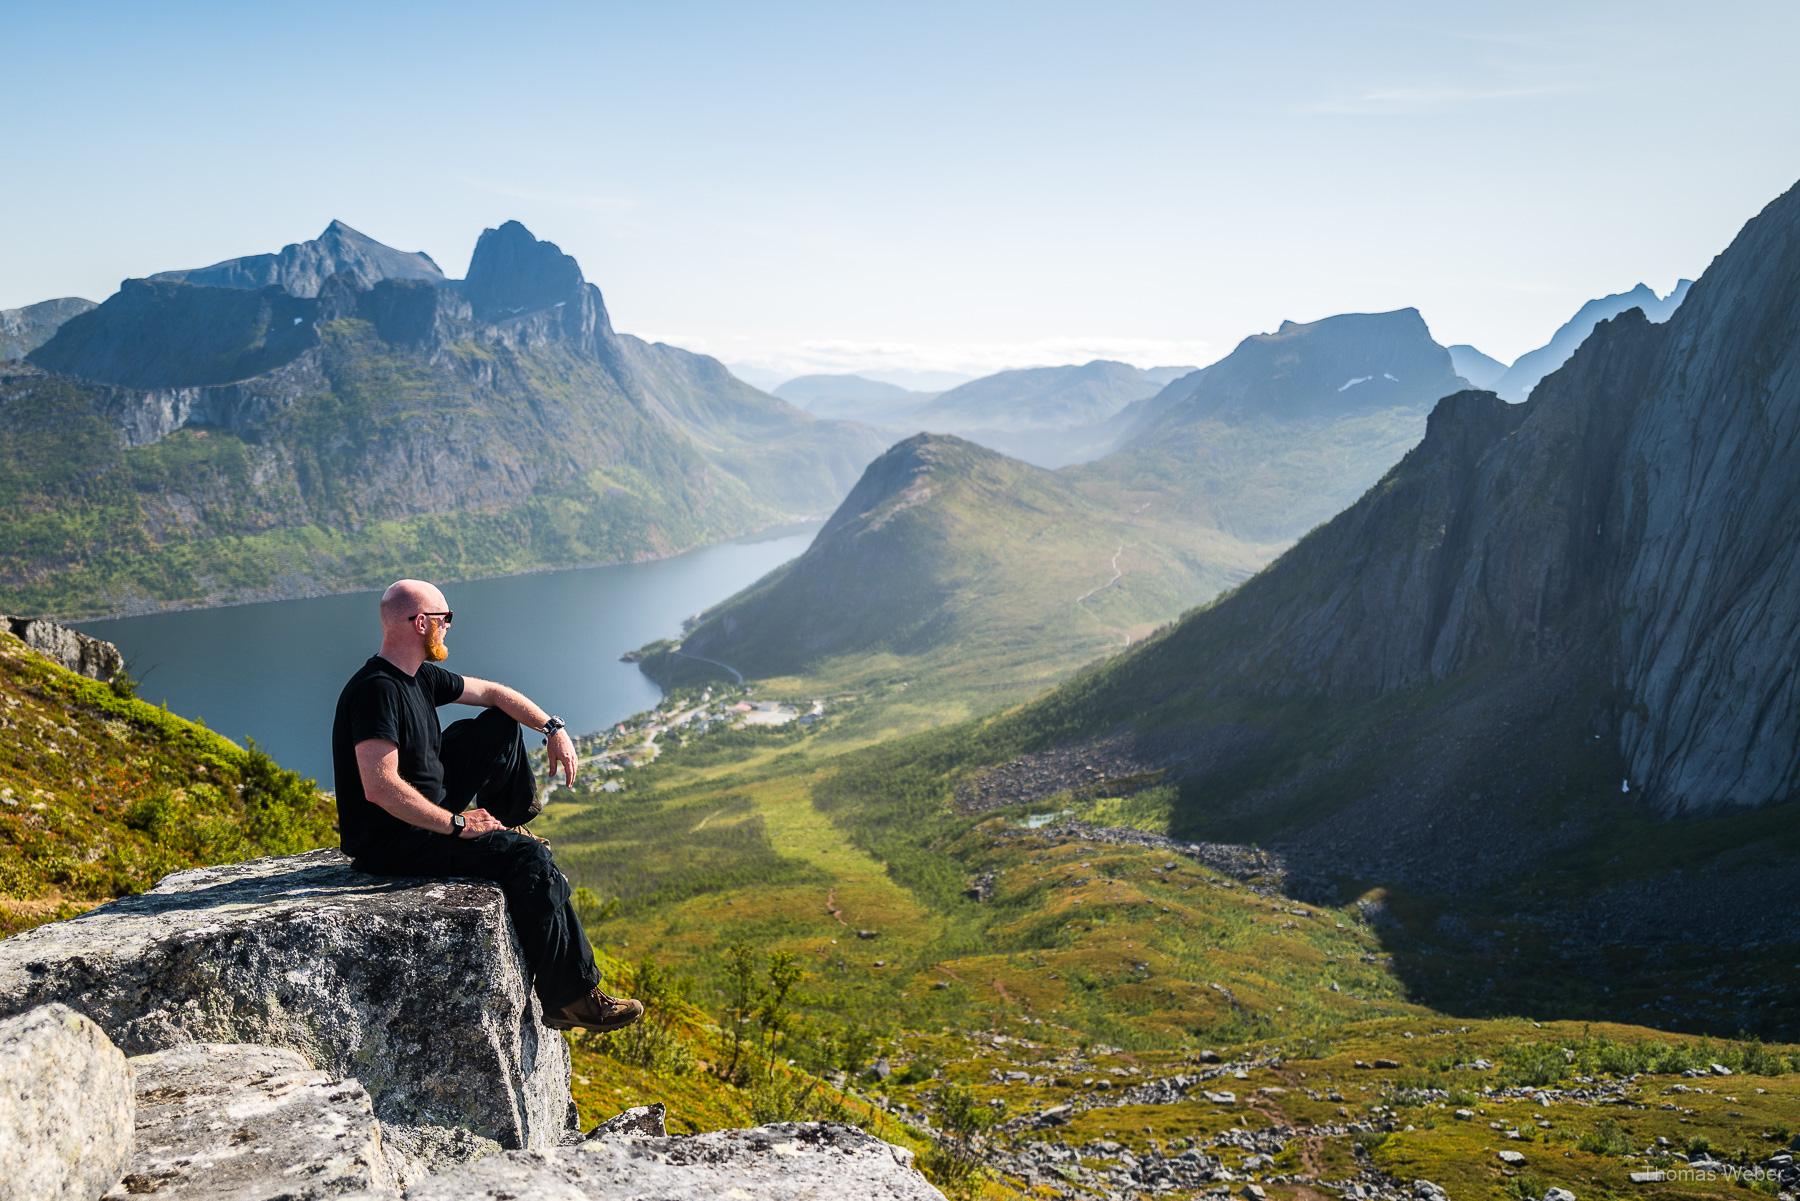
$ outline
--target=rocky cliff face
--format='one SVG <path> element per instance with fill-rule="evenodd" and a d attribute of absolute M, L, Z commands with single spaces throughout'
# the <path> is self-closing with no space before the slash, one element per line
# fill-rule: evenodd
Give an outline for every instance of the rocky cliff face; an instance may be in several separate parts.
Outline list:
<path fill-rule="evenodd" d="M 1661 352 L 1626 438 L 1613 489 L 1623 550 L 1617 579 L 1616 672 L 1630 702 L 1621 718 L 1621 750 L 1634 779 L 1665 812 L 1702 812 L 1724 807 L 1753 806 L 1800 795 L 1800 687 L 1791 668 L 1800 649 L 1800 192 L 1799 187 L 1770 204 L 1713 264 L 1661 332 Z"/>
<path fill-rule="evenodd" d="M 585 285 L 578 263 L 552 243 L 537 240 L 520 222 L 510 220 L 497 228 L 484 230 L 479 239 L 462 290 L 480 319 L 494 321 L 560 305 L 579 304 Z"/>
<path fill-rule="evenodd" d="M 253 290 L 128 279 L 117 293 L 94 310 L 67 321 L 52 340 L 32 353 L 29 361 L 43 369 L 104 383 L 149 389 L 218 384 L 249 378 L 282 366 L 318 344 L 316 302 L 273 287 Z"/>
<path fill-rule="evenodd" d="M 850 1128 L 803 1124 L 668 1139 L 653 1115 L 603 1125 L 584 1141 L 574 1130 L 566 1043 L 540 1024 L 499 890 L 480 882 L 384 880 L 355 873 L 335 851 L 177 874 L 150 892 L 0 942 L 0 1015 L 0 1112 L 0 1196 L 40 1199 L 156 1195 L 194 1200 L 259 1197 L 390 1199 L 545 1197 L 619 1199 L 711 1195 L 806 1199 L 838 1194 L 913 1201 L 942 1198 L 911 1166 L 910 1154 Z"/>
<path fill-rule="evenodd" d="M 1030 711 L 1020 724 L 1129 733 L 1143 759 L 1186 777 L 1198 820 L 1225 819 L 1302 850 L 1301 860 L 1441 886 L 1468 887 L 1517 869 L 1508 846 L 1569 847 L 1600 836 L 1599 815 L 1619 821 L 1618 803 L 1664 815 L 1700 816 L 1800 799 L 1800 699 L 1790 667 L 1800 647 L 1800 190 L 1773 201 L 1713 264 L 1669 322 L 1659 326 L 1634 309 L 1599 324 L 1578 352 L 1518 406 L 1472 391 L 1439 402 L 1421 444 L 1361 499 L 1232 595 Z M 1791 861 L 1765 881 L 1793 875 Z"/>

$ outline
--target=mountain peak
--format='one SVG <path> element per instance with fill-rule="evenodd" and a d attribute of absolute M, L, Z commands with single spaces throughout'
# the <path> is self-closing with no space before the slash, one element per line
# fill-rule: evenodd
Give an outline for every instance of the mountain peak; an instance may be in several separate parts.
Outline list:
<path fill-rule="evenodd" d="M 497 227 L 484 230 L 477 243 L 463 288 L 478 318 L 496 320 L 580 300 L 585 281 L 575 258 L 563 253 L 556 244 L 537 239 L 520 221 L 510 219 Z"/>
<path fill-rule="evenodd" d="M 399 252 L 334 218 L 316 239 L 285 245 L 279 253 L 253 255 L 221 261 L 206 267 L 161 272 L 150 276 L 151 280 L 240 289 L 258 289 L 275 285 L 297 297 L 317 297 L 326 279 L 338 273 L 348 274 L 360 290 L 386 279 L 419 280 L 439 285 L 446 281 L 436 263 L 425 252 Z"/>

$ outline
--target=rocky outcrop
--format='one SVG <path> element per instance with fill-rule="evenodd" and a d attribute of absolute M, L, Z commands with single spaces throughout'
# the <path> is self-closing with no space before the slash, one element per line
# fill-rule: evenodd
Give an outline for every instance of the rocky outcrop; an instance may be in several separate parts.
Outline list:
<path fill-rule="evenodd" d="M 0 1021 L 0 1201 L 123 1201 L 149 1195 L 164 1201 L 431 1201 L 520 1198 L 621 1200 L 713 1196 L 799 1201 L 849 1196 L 887 1201 L 942 1201 L 903 1150 L 844 1125 L 796 1124 L 669 1138 L 660 1102 L 628 1109 L 583 1139 L 574 1127 L 566 1043 L 537 1020 L 499 889 L 479 881 L 395 881 L 358 874 L 333 851 L 176 874 L 147 893 L 0 941 L 0 1011 L 20 1014 Z M 126 1060 L 107 1035 L 138 1053 Z"/>
<path fill-rule="evenodd" d="M 792 1123 L 675 1138 L 621 1137 L 594 1139 L 544 1155 L 513 1153 L 488 1158 L 425 1180 L 407 1192 L 407 1201 L 499 1201 L 526 1197 L 560 1201 L 645 1201 L 708 1196 L 755 1198 L 759 1201 L 835 1201 L 846 1196 L 868 1201 L 941 1201 L 942 1195 L 914 1170 L 910 1153 L 851 1127 L 831 1124 Z"/>
<path fill-rule="evenodd" d="M 125 1058 L 94 1023 L 62 1005 L 49 1005 L 0 1022 L 0 1201 L 93 1201 L 118 1178 L 132 1147 L 134 1112 L 132 1073 Z"/>
<path fill-rule="evenodd" d="M 440 269 L 425 252 L 402 252 L 381 243 L 334 219 L 318 238 L 285 246 L 280 252 L 229 259 L 208 267 L 160 272 L 149 278 L 154 281 L 176 282 L 215 287 L 253 290 L 273 286 L 299 297 L 316 297 L 331 276 L 343 274 L 365 290 L 384 280 L 415 280 L 435 285 L 446 282 Z"/>
<path fill-rule="evenodd" d="M 123 654 L 115 645 L 46 619 L 8 616 L 0 613 L 0 626 L 22 640 L 29 648 L 70 670 L 100 681 L 110 681 L 124 666 Z"/>
<path fill-rule="evenodd" d="M 511 1147 L 551 1146 L 572 1129 L 568 1052 L 564 1038 L 540 1026 L 502 894 L 480 882 L 389 880 L 360 874 L 336 851 L 177 873 L 148 892 L 0 941 L 0 1012 L 15 1013 L 56 1000 L 90 1017 L 128 1054 L 138 1055 L 194 1042 L 245 1043 L 291 1049 L 321 1072 L 360 1081 L 381 1120 L 411 1126 L 459 1127 Z"/>
<path fill-rule="evenodd" d="M 135 1057 L 137 1112 L 134 1147 L 128 1165 L 106 1197 L 117 1201 L 154 1194 L 158 1201 L 190 1201 L 281 1197 L 301 1201 L 369 1192 L 394 1194 L 399 1186 L 366 1092 L 355 1080 L 339 1080 L 315 1069 L 296 1051 L 260 1046 L 198 1043 Z"/>

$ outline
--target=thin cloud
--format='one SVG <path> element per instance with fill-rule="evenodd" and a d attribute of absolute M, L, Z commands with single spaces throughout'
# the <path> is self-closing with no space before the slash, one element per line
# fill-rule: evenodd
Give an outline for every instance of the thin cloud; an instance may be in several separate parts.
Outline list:
<path fill-rule="evenodd" d="M 632 196 L 598 193 L 589 193 L 522 187 L 509 183 L 463 176 L 461 183 L 467 186 L 509 199 L 546 204 L 589 212 L 616 213 L 636 208 L 638 201 Z"/>
<path fill-rule="evenodd" d="M 1311 114 L 1380 115 L 1424 111 L 1437 108 L 1474 104 L 1500 103 L 1564 95 L 1583 90 L 1582 85 L 1566 82 L 1530 85 L 1483 87 L 1404 87 L 1368 89 L 1354 96 L 1330 98 L 1303 105 L 1298 111 Z"/>

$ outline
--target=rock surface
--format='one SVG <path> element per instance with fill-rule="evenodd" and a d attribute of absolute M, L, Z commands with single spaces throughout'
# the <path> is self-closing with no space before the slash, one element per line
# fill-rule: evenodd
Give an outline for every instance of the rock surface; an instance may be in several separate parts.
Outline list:
<path fill-rule="evenodd" d="M 65 1006 L 50 1004 L 0 1022 L 0 1201 L 91 1201 L 117 1180 L 131 1151 L 134 1109 L 131 1067 L 98 1026 Z"/>
<path fill-rule="evenodd" d="M 207 267 L 159 272 L 151 280 L 251 290 L 274 286 L 300 297 L 316 297 L 330 277 L 342 273 L 364 290 L 383 280 L 416 280 L 434 284 L 446 284 L 442 271 L 425 252 L 402 252 L 377 241 L 335 219 L 317 238 L 287 245 L 279 253 L 253 255 L 226 260 Z"/>
<path fill-rule="evenodd" d="M 526 1197 L 534 1201 L 663 1201 L 675 1198 L 753 1198 L 760 1201 L 939 1201 L 943 1196 L 912 1167 L 910 1153 L 849 1126 L 799 1122 L 673 1138 L 623 1137 L 592 1140 L 545 1154 L 515 1152 L 489 1158 L 422 1181 L 407 1192 L 407 1201 L 497 1201 Z"/>
<path fill-rule="evenodd" d="M 138 1108 L 136 1144 L 122 1180 L 105 1195 L 113 1201 L 152 1194 L 161 1201 L 305 1201 L 368 1192 L 395 1194 L 398 1189 L 366 1091 L 355 1080 L 337 1080 L 313 1068 L 295 1051 L 266 1047 L 218 1044 L 191 1044 L 134 1058 Z"/>
<path fill-rule="evenodd" d="M 28 647 L 69 669 L 98 680 L 108 681 L 124 667 L 124 656 L 115 645 L 49 620 L 0 615 L 0 625 L 25 642 Z"/>
<path fill-rule="evenodd" d="M 599 1124 L 586 1135 L 590 1140 L 622 1136 L 647 1136 L 666 1137 L 666 1106 L 660 1102 L 648 1105 L 632 1107 Z"/>
<path fill-rule="evenodd" d="M 335 850 L 174 874 L 151 891 L 0 941 L 0 1014 L 59 1000 L 93 1019 L 130 1055 L 198 1042 L 252 1043 L 292 1049 L 331 1077 L 360 1080 L 381 1120 L 411 1126 L 459 1127 L 509 1147 L 552 1146 L 572 1128 L 567 1042 L 541 1025 L 499 889 L 481 882 L 388 880 L 357 873 Z"/>

